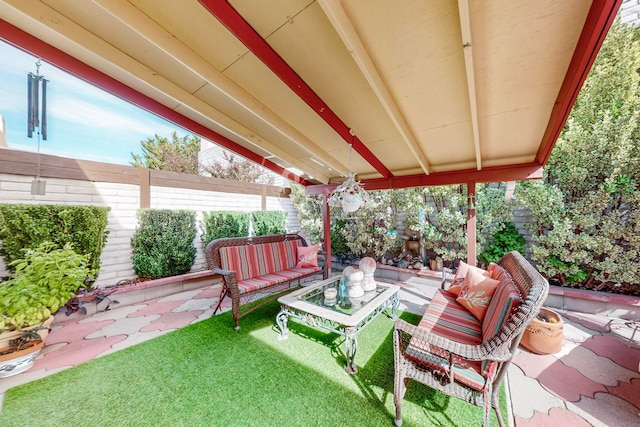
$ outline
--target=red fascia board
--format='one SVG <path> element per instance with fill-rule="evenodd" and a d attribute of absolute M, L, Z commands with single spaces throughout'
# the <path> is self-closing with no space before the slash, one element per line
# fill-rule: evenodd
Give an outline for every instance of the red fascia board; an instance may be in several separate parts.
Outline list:
<path fill-rule="evenodd" d="M 551 154 L 553 148 L 567 120 L 583 84 L 586 79 L 609 29 L 615 20 L 617 12 L 623 0 L 594 0 L 588 14 L 581 34 L 554 106 L 538 152 L 535 160 L 540 164 L 546 164 Z"/>
<path fill-rule="evenodd" d="M 398 176 L 391 179 L 383 179 L 383 178 L 359 181 L 367 191 L 375 190 L 384 190 L 417 187 L 449 185 L 466 184 L 471 182 L 479 183 L 529 180 L 542 178 L 543 167 L 536 163 L 484 168 L 480 170 L 472 169 L 449 172 L 435 172 L 428 175 L 419 174 L 419 175 Z M 328 185 L 310 185 L 306 187 L 306 194 L 324 194 L 332 191 L 340 184 L 330 184 Z"/>
<path fill-rule="evenodd" d="M 310 184 L 307 180 L 258 155 L 233 141 L 169 108 L 162 104 L 58 49 L 27 33 L 0 18 L 0 38 L 17 47 L 24 50 L 77 77 L 91 84 L 123 99 L 143 109 L 212 141 L 286 178 L 305 186 Z"/>
<path fill-rule="evenodd" d="M 384 177 L 389 178 L 394 177 L 391 172 L 366 146 L 358 137 L 352 134 L 350 129 L 288 64 L 252 27 L 227 1 L 215 0 L 198 0 L 202 5 L 215 17 L 295 93 L 319 116 L 347 142 L 352 145 L 355 151 L 360 155 Z"/>

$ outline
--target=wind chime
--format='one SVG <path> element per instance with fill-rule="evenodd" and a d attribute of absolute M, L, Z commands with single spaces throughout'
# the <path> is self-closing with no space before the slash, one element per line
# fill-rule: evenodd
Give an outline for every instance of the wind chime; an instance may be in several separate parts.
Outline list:
<path fill-rule="evenodd" d="M 47 81 L 39 72 L 41 64 L 40 59 L 36 63 L 36 74 L 28 73 L 28 84 L 27 88 L 28 94 L 27 107 L 28 121 L 27 137 L 33 138 L 34 131 L 37 135 L 37 169 L 36 178 L 31 182 L 31 195 L 45 195 L 46 181 L 40 180 L 40 146 L 41 140 L 47 140 L 46 103 L 46 97 Z"/>

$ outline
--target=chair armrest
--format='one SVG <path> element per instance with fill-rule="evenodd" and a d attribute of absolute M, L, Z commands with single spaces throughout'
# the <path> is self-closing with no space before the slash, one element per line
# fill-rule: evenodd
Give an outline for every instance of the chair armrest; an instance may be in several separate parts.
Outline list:
<path fill-rule="evenodd" d="M 214 267 L 215 268 L 211 268 L 212 273 L 214 274 L 218 274 L 224 276 L 229 276 L 234 273 L 235 273 L 235 271 L 225 270 L 220 268 Z"/>
<path fill-rule="evenodd" d="M 397 319 L 394 325 L 394 347 L 404 353 L 412 337 L 422 341 L 432 346 L 459 357 L 460 358 L 472 361 L 478 361 L 489 360 L 503 362 L 510 360 L 513 356 L 510 351 L 509 347 L 506 343 L 494 349 L 490 349 L 485 343 L 476 345 L 465 344 L 431 333 L 425 329 L 411 324 L 403 320 Z"/>

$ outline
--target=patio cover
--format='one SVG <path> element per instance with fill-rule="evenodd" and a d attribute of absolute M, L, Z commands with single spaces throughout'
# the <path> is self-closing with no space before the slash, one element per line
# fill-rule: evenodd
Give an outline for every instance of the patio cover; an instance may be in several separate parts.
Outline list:
<path fill-rule="evenodd" d="M 0 38 L 57 66 L 304 185 L 333 184 L 329 187 L 308 187 L 308 192 L 324 192 L 343 180 L 350 168 L 369 190 L 428 185 L 516 180 L 539 177 L 592 63 L 622 0 L 401 0 L 224 0 L 0 0 Z"/>

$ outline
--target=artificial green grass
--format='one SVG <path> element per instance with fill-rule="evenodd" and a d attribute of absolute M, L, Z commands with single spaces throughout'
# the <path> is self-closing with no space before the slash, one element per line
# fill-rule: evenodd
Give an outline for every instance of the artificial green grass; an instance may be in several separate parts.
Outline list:
<path fill-rule="evenodd" d="M 359 371 L 356 375 L 345 375 L 344 339 L 335 334 L 317 330 L 293 320 L 289 321 L 289 339 L 279 342 L 275 318 L 280 306 L 274 301 L 241 319 L 241 331 L 233 330 L 229 312 L 53 375 L 9 390 L 6 394 L 0 420 L 1 426 L 59 426 L 63 425 L 136 426 L 391 426 L 395 415 L 393 399 L 393 363 L 392 322 L 388 316 L 381 315 L 358 335 L 357 363 Z M 432 425 L 445 426 L 479 425 L 482 419 L 481 409 L 460 400 L 446 396 L 416 382 L 410 382 L 402 410 L 404 426 Z M 418 323 L 418 316 L 406 313 L 401 316 L 411 323 Z M 502 403 L 504 417 L 507 412 L 503 393 Z M 492 423 L 497 426 L 497 419 L 492 412 Z"/>

